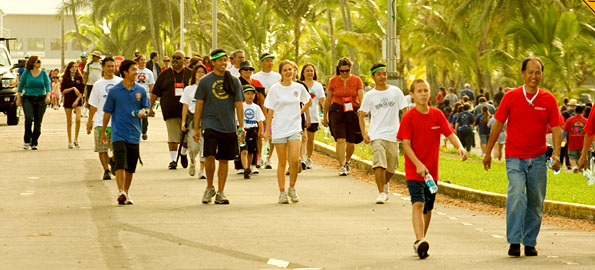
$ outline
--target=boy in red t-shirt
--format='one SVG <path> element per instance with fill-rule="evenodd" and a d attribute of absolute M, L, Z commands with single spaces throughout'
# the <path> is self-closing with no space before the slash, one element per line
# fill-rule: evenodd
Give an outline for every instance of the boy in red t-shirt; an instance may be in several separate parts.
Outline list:
<path fill-rule="evenodd" d="M 590 151 L 591 146 L 593 141 L 595 137 L 595 110 L 592 109 L 589 116 L 586 124 L 583 130 L 585 134 L 584 135 L 583 146 L 579 160 L 577 164 L 578 168 L 582 168 L 586 166 L 586 165 L 589 160 L 587 157 Z"/>
<path fill-rule="evenodd" d="M 584 128 L 587 123 L 587 119 L 583 117 L 584 111 L 584 106 L 579 105 L 575 109 L 575 115 L 569 118 L 566 122 L 563 129 L 567 135 L 568 139 L 567 140 L 569 160 L 572 167 L 573 173 L 577 173 L 579 169 L 577 165 L 581 152 L 585 135 Z M 564 135 L 563 138 L 567 138 Z"/>
<path fill-rule="evenodd" d="M 415 107 L 407 112 L 402 118 L 400 128 L 396 138 L 402 142 L 405 155 L 405 169 L 408 189 L 411 197 L 413 226 L 416 238 L 414 249 L 421 259 L 427 258 L 428 254 L 429 244 L 425 238 L 429 225 L 436 194 L 431 194 L 424 180 L 426 175 L 430 174 L 437 182 L 438 178 L 438 171 L 440 140 L 441 135 L 447 137 L 458 150 L 463 161 L 467 159 L 467 153 L 442 112 L 435 108 L 428 106 L 428 101 L 430 97 L 430 86 L 424 79 L 416 79 L 411 86 L 412 98 L 415 102 Z"/>

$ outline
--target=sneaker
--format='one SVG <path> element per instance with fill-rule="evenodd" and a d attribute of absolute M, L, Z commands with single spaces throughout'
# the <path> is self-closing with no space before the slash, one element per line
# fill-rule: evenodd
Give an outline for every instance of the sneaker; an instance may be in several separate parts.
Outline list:
<path fill-rule="evenodd" d="M 288 175 L 286 176 L 290 175 L 290 168 L 287 168 L 285 175 Z"/>
<path fill-rule="evenodd" d="M 244 169 L 238 169 L 237 172 L 238 176 L 240 174 L 244 174 Z"/>
<path fill-rule="evenodd" d="M 226 196 L 225 196 L 223 192 L 218 192 L 217 194 L 216 192 L 215 204 L 229 204 L 229 201 Z"/>
<path fill-rule="evenodd" d="M 270 160 L 268 159 L 264 161 L 264 165 L 265 169 L 272 169 L 272 167 L 270 163 Z"/>
<path fill-rule="evenodd" d="M 574 173 L 578 173 L 578 171 L 579 171 L 577 167 L 572 167 L 572 172 Z"/>
<path fill-rule="evenodd" d="M 429 244 L 424 238 L 416 241 L 413 246 L 414 250 L 418 255 L 420 259 L 424 259 L 428 257 Z"/>
<path fill-rule="evenodd" d="M 38 150 L 38 146 L 36 145 L 32 145 L 31 148 L 31 150 Z"/>
<path fill-rule="evenodd" d="M 345 162 L 344 168 L 345 167 L 347 172 L 349 173 L 350 171 L 350 162 L 348 161 L 349 162 Z"/>
<path fill-rule="evenodd" d="M 76 149 L 80 148 L 80 145 L 78 141 L 76 139 L 73 143 L 75 148 L 78 148 Z"/>
<path fill-rule="evenodd" d="M 126 200 L 127 200 L 126 195 L 126 193 L 122 191 L 121 192 L 120 190 L 119 195 L 117 199 L 119 205 L 124 205 Z"/>
<path fill-rule="evenodd" d="M 142 140 L 147 140 L 148 139 L 148 135 L 146 134 L 142 134 Z"/>
<path fill-rule="evenodd" d="M 312 161 L 309 157 L 306 161 L 306 169 L 312 169 Z"/>
<path fill-rule="evenodd" d="M 304 170 L 308 169 L 307 168 L 307 165 L 305 161 L 300 161 L 301 165 L 301 169 Z"/>
<path fill-rule="evenodd" d="M 103 176 L 103 180 L 111 180 L 110 174 L 110 170 L 105 170 Z"/>
<path fill-rule="evenodd" d="M 386 193 L 382 192 L 380 193 L 379 193 L 377 198 L 376 200 L 376 204 L 383 204 L 388 200 L 387 197 Z"/>
<path fill-rule="evenodd" d="M 338 174 L 340 175 L 338 176 L 347 176 L 348 172 L 346 168 L 344 167 L 346 166 L 342 166 L 340 169 Z"/>
<path fill-rule="evenodd" d="M 258 171 L 257 166 L 253 165 L 252 165 L 250 169 L 252 174 L 259 174 L 259 169 Z"/>
<path fill-rule="evenodd" d="M 279 197 L 278 204 L 287 204 L 289 203 L 287 193 L 285 191 L 281 191 Z"/>
<path fill-rule="evenodd" d="M 294 187 L 290 187 L 288 191 L 288 195 L 291 200 L 292 203 L 296 203 L 299 202 L 299 198 Z"/>
<path fill-rule="evenodd" d="M 73 143 L 68 143 L 68 149 L 73 149 L 74 148 Z"/>
<path fill-rule="evenodd" d="M 180 155 L 180 162 L 183 168 L 187 168 L 188 166 L 188 160 L 187 155 Z"/>
<path fill-rule="evenodd" d="M 203 205 L 204 204 L 208 204 L 210 203 L 213 196 L 215 196 L 216 193 L 214 187 L 209 188 L 207 187 L 204 192 L 202 200 Z"/>
<path fill-rule="evenodd" d="M 384 186 L 384 193 L 385 193 L 387 197 L 386 199 L 388 200 L 390 196 L 389 197 L 390 193 L 389 188 L 389 183 L 386 183 Z"/>
<path fill-rule="evenodd" d="M 198 178 L 201 179 L 206 179 L 206 176 L 204 171 L 199 171 L 199 173 Z"/>
<path fill-rule="evenodd" d="M 521 252 L 520 251 L 520 244 L 510 244 L 509 250 L 508 251 L 508 255 L 511 256 L 515 257 L 519 257 Z"/>
<path fill-rule="evenodd" d="M 24 150 L 29 150 L 31 147 L 32 146 L 28 143 L 25 143 L 23 147 Z"/>
<path fill-rule="evenodd" d="M 190 176 L 194 176 L 195 175 L 196 167 L 196 163 L 191 162 L 190 165 L 188 172 Z"/>
<path fill-rule="evenodd" d="M 263 166 L 263 162 L 262 158 L 258 158 L 258 161 L 256 166 L 257 168 L 261 168 Z"/>
<path fill-rule="evenodd" d="M 538 256 L 538 252 L 535 247 L 527 246 L 524 247 L 524 252 L 525 256 Z"/>
<path fill-rule="evenodd" d="M 250 168 L 246 168 L 243 173 L 244 180 L 245 179 L 250 179 L 251 170 Z"/>
<path fill-rule="evenodd" d="M 132 205 L 134 204 L 130 197 L 128 193 L 126 193 L 126 199 L 124 203 L 126 205 Z"/>
<path fill-rule="evenodd" d="M 176 170 L 177 166 L 177 162 L 172 161 L 171 163 L 170 161 L 168 168 L 171 170 Z"/>

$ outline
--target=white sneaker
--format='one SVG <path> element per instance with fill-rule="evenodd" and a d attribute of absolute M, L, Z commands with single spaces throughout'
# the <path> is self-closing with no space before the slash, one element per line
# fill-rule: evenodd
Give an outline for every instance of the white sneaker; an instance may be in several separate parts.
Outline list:
<path fill-rule="evenodd" d="M 267 159 L 264 161 L 264 165 L 265 169 L 272 169 L 272 167 L 270 163 L 270 161 L 271 160 Z"/>
<path fill-rule="evenodd" d="M 32 146 L 28 143 L 25 143 L 23 147 L 24 150 L 29 150 L 31 147 Z"/>
<path fill-rule="evenodd" d="M 209 188 L 207 187 L 204 192 L 202 200 L 203 205 L 204 204 L 208 204 L 210 203 L 212 199 L 216 194 L 214 187 L 213 188 Z"/>
<path fill-rule="evenodd" d="M 340 169 L 338 174 L 340 175 L 338 176 L 347 176 L 348 173 L 346 168 L 344 167 L 346 166 L 342 166 Z"/>
<path fill-rule="evenodd" d="M 376 200 L 376 204 L 383 204 L 388 200 L 387 197 L 386 193 L 382 192 L 380 192 Z"/>
<path fill-rule="evenodd" d="M 281 191 L 279 197 L 278 204 L 287 204 L 289 203 L 287 193 L 285 191 Z"/>
<path fill-rule="evenodd" d="M 237 172 L 237 174 L 243 174 L 244 173 L 244 169 L 238 169 Z"/>
<path fill-rule="evenodd" d="M 78 141 L 76 139 L 73 143 L 75 148 L 78 148 L 76 149 L 80 148 L 80 145 Z"/>
<path fill-rule="evenodd" d="M 264 166 L 263 165 L 263 161 L 262 158 L 258 158 L 257 166 L 260 167 Z"/>
<path fill-rule="evenodd" d="M 206 179 L 206 175 L 204 171 L 200 170 L 202 171 L 199 171 L 198 178 L 201 179 Z"/>
<path fill-rule="evenodd" d="M 290 187 L 288 191 L 288 195 L 291 200 L 292 203 L 296 203 L 299 202 L 299 198 L 294 187 Z"/>
<path fill-rule="evenodd" d="M 74 147 L 72 143 L 68 143 L 68 149 L 73 149 Z"/>
<path fill-rule="evenodd" d="M 190 176 L 194 176 L 196 171 L 196 164 L 195 162 L 191 162 L 190 167 L 189 165 L 189 169 L 188 171 Z"/>
<path fill-rule="evenodd" d="M 253 165 L 252 165 L 250 169 L 251 169 L 252 174 L 259 174 L 259 172 L 257 168 L 257 166 Z"/>
<path fill-rule="evenodd" d="M 125 205 L 132 205 L 134 204 L 130 197 L 130 196 L 127 192 L 126 194 L 125 197 L 126 195 Z"/>
<path fill-rule="evenodd" d="M 387 200 L 388 200 L 390 196 L 389 183 L 386 183 L 384 186 L 384 192 L 387 196 Z"/>
<path fill-rule="evenodd" d="M 312 161 L 309 157 L 306 161 L 306 169 L 312 169 Z"/>

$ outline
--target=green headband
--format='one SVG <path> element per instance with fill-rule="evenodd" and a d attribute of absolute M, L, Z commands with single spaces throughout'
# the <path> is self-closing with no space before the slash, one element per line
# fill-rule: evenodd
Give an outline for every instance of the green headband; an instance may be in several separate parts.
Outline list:
<path fill-rule="evenodd" d="M 220 52 L 210 57 L 211 60 L 214 60 L 223 56 L 227 56 L 225 52 Z"/>
<path fill-rule="evenodd" d="M 260 57 L 260 62 L 261 62 L 267 58 L 274 58 L 272 59 L 276 58 L 272 55 L 268 54 L 269 55 L 266 55 L 261 58 Z"/>
<path fill-rule="evenodd" d="M 244 88 L 243 92 L 252 91 L 256 92 L 256 90 L 254 88 L 250 87 L 245 89 Z"/>
<path fill-rule="evenodd" d="M 371 70 L 370 73 L 372 75 L 377 71 L 382 69 L 386 69 L 386 66 L 382 66 L 378 67 L 374 69 Z"/>

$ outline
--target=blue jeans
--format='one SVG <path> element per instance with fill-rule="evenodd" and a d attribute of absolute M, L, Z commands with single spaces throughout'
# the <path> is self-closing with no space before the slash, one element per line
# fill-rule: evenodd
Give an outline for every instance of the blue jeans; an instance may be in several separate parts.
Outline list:
<path fill-rule="evenodd" d="M 22 103 L 23 109 L 25 116 L 25 125 L 24 142 L 34 146 L 38 146 L 38 139 L 41 133 L 41 125 L 45 111 L 47 106 L 45 102 L 46 97 L 45 95 L 35 96 L 31 96 L 24 95 L 22 98 Z M 31 129 L 34 124 L 33 130 Z"/>
<path fill-rule="evenodd" d="M 547 170 L 545 153 L 537 157 L 525 159 L 511 158 L 506 158 L 506 167 L 509 184 L 507 193 L 506 208 L 507 236 L 508 243 L 515 244 L 522 244 L 526 246 L 536 246 L 536 240 L 540 230 L 547 182 Z"/>

